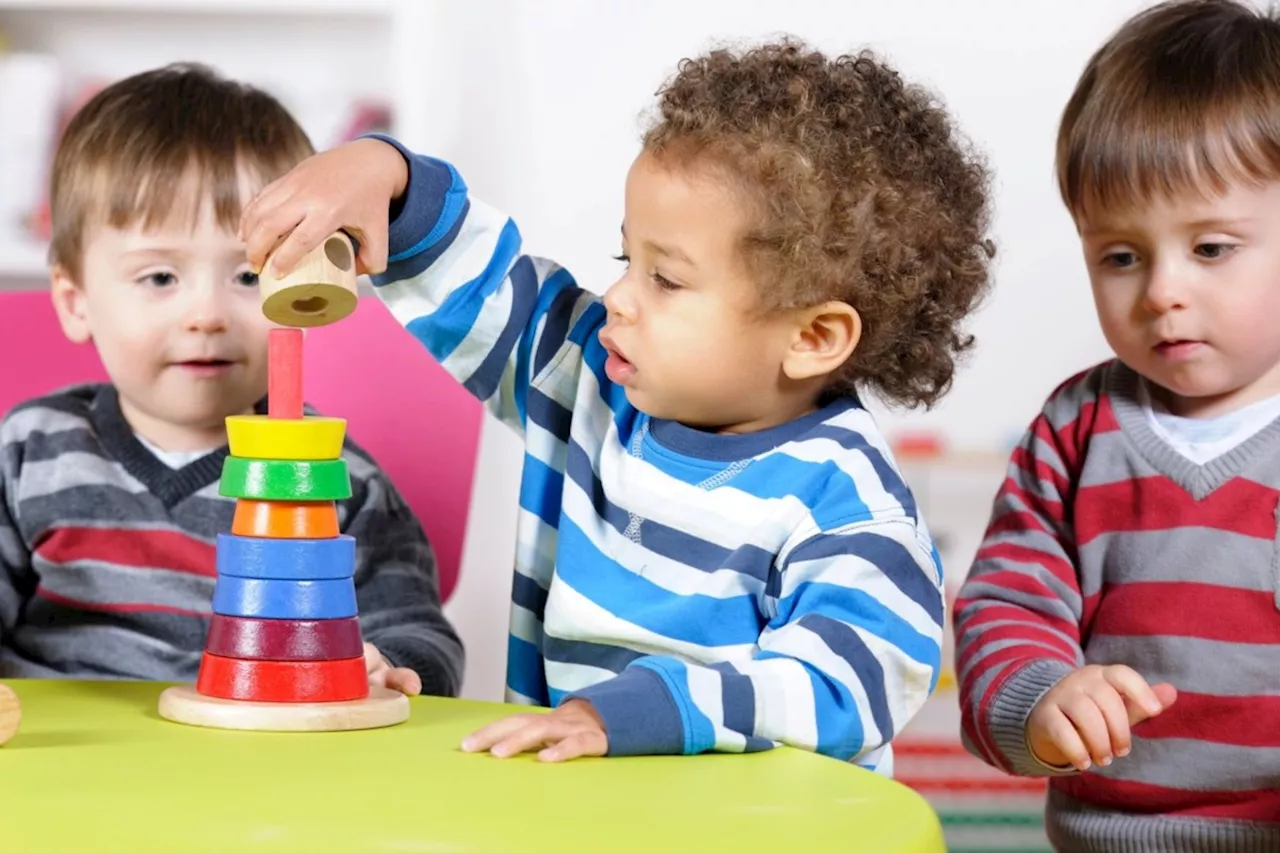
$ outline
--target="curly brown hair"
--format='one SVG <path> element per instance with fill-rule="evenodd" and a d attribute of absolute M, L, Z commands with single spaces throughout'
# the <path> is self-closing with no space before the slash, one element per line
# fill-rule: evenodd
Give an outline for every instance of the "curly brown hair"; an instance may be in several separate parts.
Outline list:
<path fill-rule="evenodd" d="M 950 388 L 958 357 L 972 346 L 973 337 L 958 328 L 988 290 L 994 246 L 989 238 L 988 172 L 981 158 L 961 139 L 934 94 L 904 82 L 900 74 L 869 51 L 833 59 L 792 39 L 738 51 L 722 48 L 680 63 L 677 73 L 658 92 L 657 116 L 643 137 L 644 148 L 662 161 L 679 165 L 710 163 L 729 171 L 756 207 L 755 222 L 741 238 L 742 252 L 767 308 L 808 307 L 835 299 L 851 305 L 862 317 L 862 337 L 853 356 L 830 380 L 829 395 L 867 387 L 886 400 L 910 407 L 931 406 Z"/>

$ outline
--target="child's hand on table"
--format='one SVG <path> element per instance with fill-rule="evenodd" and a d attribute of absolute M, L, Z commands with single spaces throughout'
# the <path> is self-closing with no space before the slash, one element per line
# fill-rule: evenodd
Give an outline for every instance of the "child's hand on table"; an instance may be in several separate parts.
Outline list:
<path fill-rule="evenodd" d="M 389 203 L 405 193 L 408 179 L 408 166 L 398 149 L 377 139 L 360 139 L 311 156 L 259 192 L 242 213 L 238 236 L 245 242 L 247 257 L 253 270 L 260 270 L 273 253 L 272 265 L 280 274 L 287 274 L 309 252 L 337 230 L 344 230 L 358 242 L 357 271 L 374 274 L 387 269 Z"/>
<path fill-rule="evenodd" d="M 421 691 L 421 679 L 415 671 L 401 667 L 392 667 L 375 646 L 367 641 L 364 645 L 364 656 L 370 685 L 388 688 L 399 691 L 409 696 L 417 696 Z"/>
<path fill-rule="evenodd" d="M 1088 665 L 1065 677 L 1043 696 L 1033 709 L 1027 723 L 1027 743 L 1033 755 L 1052 767 L 1074 767 L 1082 773 L 1092 765 L 1108 766 L 1113 758 L 1127 756 L 1131 745 L 1131 727 L 1164 711 L 1176 700 L 1176 690 L 1172 685 L 1163 683 L 1152 686 L 1139 674 L 1126 665 Z"/>
<path fill-rule="evenodd" d="M 489 751 L 496 757 L 507 757 L 536 749 L 540 760 L 548 762 L 560 762 L 583 756 L 605 756 L 608 750 L 608 739 L 601 720 L 593 706 L 585 700 L 575 699 L 566 702 L 550 713 L 520 714 L 505 718 L 482 728 L 462 741 L 462 750 L 469 752 Z"/>

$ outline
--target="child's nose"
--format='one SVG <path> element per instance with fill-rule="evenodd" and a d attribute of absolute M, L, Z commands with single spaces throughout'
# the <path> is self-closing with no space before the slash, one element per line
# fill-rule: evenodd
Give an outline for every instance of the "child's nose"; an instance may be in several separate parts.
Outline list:
<path fill-rule="evenodd" d="M 608 314 L 614 317 L 627 320 L 633 320 L 635 316 L 635 304 L 626 275 L 605 291 L 603 301 Z"/>
<path fill-rule="evenodd" d="M 1185 306 L 1185 289 L 1176 272 L 1162 266 L 1154 266 L 1149 276 L 1144 293 L 1144 301 L 1148 309 L 1158 313 L 1163 313 Z"/>
<path fill-rule="evenodd" d="M 229 306 L 218 288 L 206 289 L 202 288 L 193 291 L 187 307 L 187 328 L 192 331 L 211 333 L 225 331 L 228 326 Z"/>

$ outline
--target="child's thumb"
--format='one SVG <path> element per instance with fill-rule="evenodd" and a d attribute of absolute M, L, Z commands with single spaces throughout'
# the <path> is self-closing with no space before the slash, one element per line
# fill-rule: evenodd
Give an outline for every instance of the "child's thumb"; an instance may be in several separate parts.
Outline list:
<path fill-rule="evenodd" d="M 1129 718 L 1129 725 L 1133 726 L 1166 710 L 1177 700 L 1177 690 L 1169 682 L 1152 685 L 1151 689 L 1160 705 L 1160 711 L 1155 714 L 1150 713 L 1138 703 L 1132 701 L 1126 702 Z"/>

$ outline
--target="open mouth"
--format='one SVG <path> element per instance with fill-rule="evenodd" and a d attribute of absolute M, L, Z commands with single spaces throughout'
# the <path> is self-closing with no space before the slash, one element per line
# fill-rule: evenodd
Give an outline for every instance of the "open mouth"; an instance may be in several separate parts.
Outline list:
<path fill-rule="evenodd" d="M 624 384 L 632 378 L 636 372 L 635 366 L 617 351 L 610 349 L 607 352 L 607 358 L 605 364 L 605 372 L 609 379 L 618 384 Z"/>

